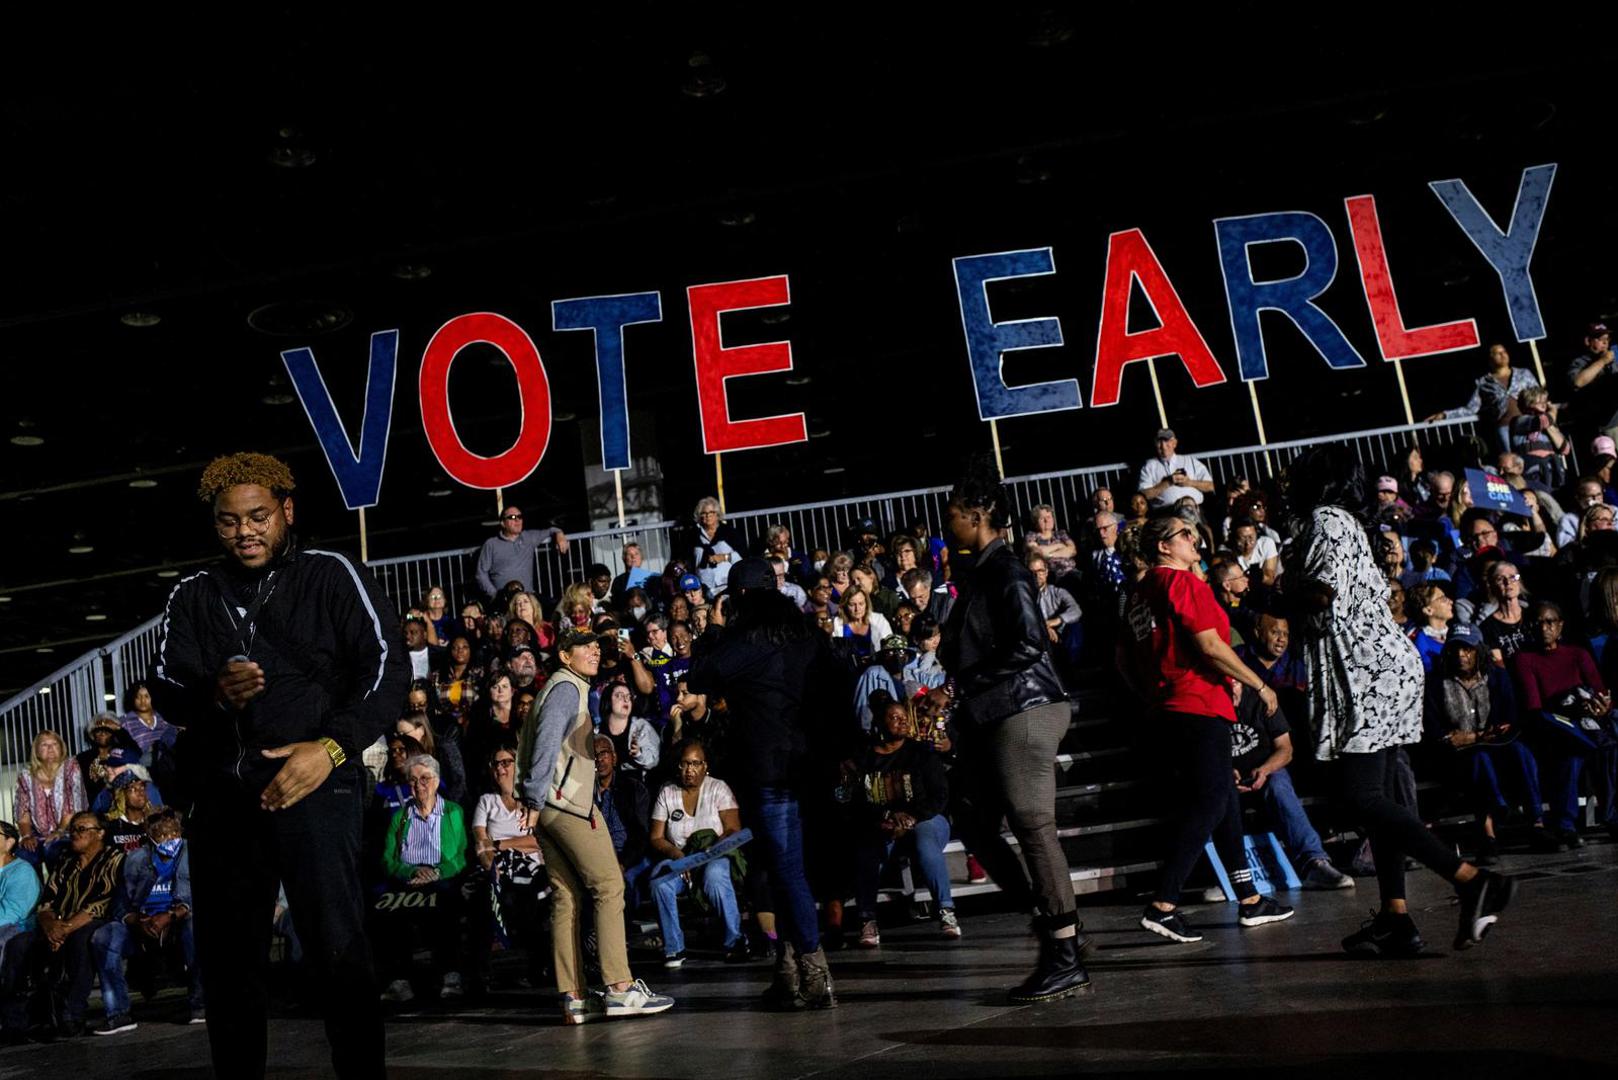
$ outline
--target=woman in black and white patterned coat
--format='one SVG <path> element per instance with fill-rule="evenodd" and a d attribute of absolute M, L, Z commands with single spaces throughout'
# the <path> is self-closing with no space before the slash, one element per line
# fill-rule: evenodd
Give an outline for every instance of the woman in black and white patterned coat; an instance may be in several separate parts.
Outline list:
<path fill-rule="evenodd" d="M 1374 918 L 1342 943 L 1347 952 L 1370 955 L 1414 955 L 1425 946 L 1407 910 L 1403 859 L 1413 857 L 1454 884 L 1461 898 L 1461 922 L 1454 945 L 1458 950 L 1480 942 L 1511 898 L 1513 880 L 1466 864 L 1432 835 L 1413 812 L 1393 799 L 1397 749 L 1420 740 L 1423 671 L 1415 647 L 1396 627 L 1387 606 L 1388 586 L 1376 566 L 1364 528 L 1354 509 L 1364 505 L 1364 468 L 1347 448 L 1329 445 L 1308 451 L 1288 469 L 1288 499 L 1297 525 L 1288 557 L 1289 592 L 1300 609 L 1294 625 L 1300 627 L 1309 675 L 1310 708 L 1318 736 L 1316 757 L 1333 763 L 1341 794 L 1355 820 L 1366 829 L 1375 859 L 1382 904 Z"/>

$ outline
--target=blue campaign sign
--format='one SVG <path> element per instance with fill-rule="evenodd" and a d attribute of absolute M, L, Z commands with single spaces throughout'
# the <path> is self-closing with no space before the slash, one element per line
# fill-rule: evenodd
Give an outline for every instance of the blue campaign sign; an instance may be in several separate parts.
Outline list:
<path fill-rule="evenodd" d="M 1469 467 L 1465 472 L 1468 486 L 1474 505 L 1495 511 L 1527 517 L 1531 515 L 1531 511 L 1521 493 L 1497 474 Z"/>

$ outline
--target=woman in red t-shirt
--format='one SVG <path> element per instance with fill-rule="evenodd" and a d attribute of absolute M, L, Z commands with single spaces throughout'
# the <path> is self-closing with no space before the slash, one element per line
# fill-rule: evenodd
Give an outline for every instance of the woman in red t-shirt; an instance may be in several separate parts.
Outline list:
<path fill-rule="evenodd" d="M 1274 691 L 1236 656 L 1229 643 L 1230 621 L 1208 585 L 1194 572 L 1199 560 L 1196 529 L 1178 515 L 1152 517 L 1141 532 L 1141 551 L 1156 563 L 1140 581 L 1127 609 L 1128 633 L 1121 647 L 1131 650 L 1123 667 L 1170 734 L 1175 763 L 1183 773 L 1186 803 L 1166 857 L 1155 897 L 1140 919 L 1141 927 L 1178 943 L 1202 940 L 1186 925 L 1175 907 L 1185 880 L 1211 834 L 1240 903 L 1239 923 L 1246 928 L 1284 920 L 1294 912 L 1254 888 L 1242 841 L 1241 816 L 1231 756 L 1231 726 L 1237 718 L 1226 679 L 1238 681 L 1258 694 L 1268 715 L 1278 708 Z"/>

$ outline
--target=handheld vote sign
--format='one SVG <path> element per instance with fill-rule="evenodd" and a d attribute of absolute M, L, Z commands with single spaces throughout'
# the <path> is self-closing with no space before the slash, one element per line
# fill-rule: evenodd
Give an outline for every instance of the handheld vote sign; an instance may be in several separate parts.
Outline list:
<path fill-rule="evenodd" d="M 1522 494 L 1496 473 L 1468 467 L 1465 471 L 1468 486 L 1474 505 L 1499 512 L 1527 517 L 1532 513 Z"/>

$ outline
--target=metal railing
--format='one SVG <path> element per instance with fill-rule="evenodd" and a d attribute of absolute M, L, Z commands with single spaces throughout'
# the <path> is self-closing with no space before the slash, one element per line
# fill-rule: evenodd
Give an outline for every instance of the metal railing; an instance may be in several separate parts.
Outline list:
<path fill-rule="evenodd" d="M 16 768 L 28 759 L 33 736 L 42 730 L 57 730 L 74 753 L 84 747 L 87 726 L 98 711 L 122 705 L 128 685 L 148 676 L 158 643 L 160 618 L 156 617 L 105 646 L 88 652 L 0 705 L 0 817 L 10 815 Z M 854 524 L 864 517 L 875 518 L 883 528 L 906 528 L 920 520 L 937 536 L 942 531 L 949 487 L 934 487 L 881 495 L 728 513 L 727 520 L 750 545 L 759 542 L 772 524 L 787 526 L 799 551 L 836 550 L 851 539 Z M 1429 450 L 1460 445 L 1473 438 L 1474 420 L 1462 419 L 1426 424 L 1380 428 L 1326 437 L 1198 453 L 1219 486 L 1240 475 L 1257 481 L 1275 475 L 1307 448 L 1325 442 L 1347 443 L 1371 471 L 1397 459 L 1413 440 Z M 616 574 L 623 570 L 622 545 L 631 537 L 641 543 L 648 565 L 661 566 L 673 557 L 691 557 L 672 548 L 683 522 L 662 521 L 574 534 L 565 553 L 547 545 L 536 552 L 536 583 L 541 594 L 556 598 L 569 583 L 585 579 L 589 566 L 600 562 Z M 451 612 L 483 594 L 475 579 L 478 546 L 374 561 L 368 564 L 387 595 L 402 612 L 417 605 L 431 585 L 443 587 Z M 1114 488 L 1121 508 L 1134 485 L 1135 471 L 1124 462 L 1078 469 L 1005 478 L 1019 521 L 1036 505 L 1051 504 L 1059 522 L 1073 528 L 1087 515 L 1096 488 Z"/>

